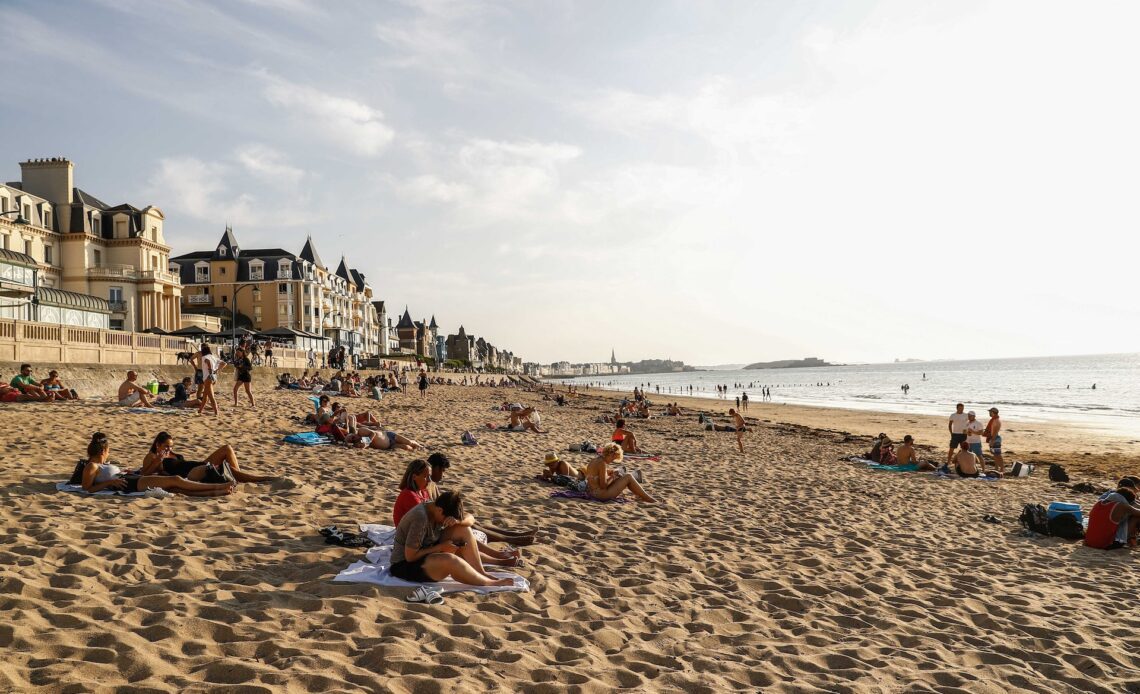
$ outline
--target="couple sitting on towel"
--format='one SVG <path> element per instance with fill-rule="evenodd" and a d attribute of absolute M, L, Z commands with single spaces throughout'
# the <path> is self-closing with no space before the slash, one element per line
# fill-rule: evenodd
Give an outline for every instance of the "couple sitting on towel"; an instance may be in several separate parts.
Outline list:
<path fill-rule="evenodd" d="M 545 463 L 546 467 L 542 475 L 543 479 L 565 485 L 576 491 L 584 492 L 594 499 L 607 500 L 618 498 L 627 488 L 639 499 L 648 503 L 656 503 L 656 499 L 647 493 L 633 474 L 610 469 L 610 465 L 621 462 L 623 458 L 622 448 L 615 441 L 601 447 L 596 458 L 583 468 L 575 468 L 558 458 L 556 454 L 547 455 Z"/>
<path fill-rule="evenodd" d="M 335 441 L 352 445 L 357 448 L 365 448 L 385 450 L 395 449 L 413 451 L 423 447 L 420 443 L 393 431 L 381 430 L 381 422 L 370 412 L 353 415 L 338 403 L 330 403 L 328 396 L 322 395 L 319 399 L 317 413 L 308 416 L 313 417 L 317 423 L 316 432 L 328 436 Z"/>
<path fill-rule="evenodd" d="M 476 534 L 485 535 L 488 541 L 507 542 L 514 545 L 528 545 L 534 543 L 535 531 L 514 532 L 476 524 L 474 516 L 465 511 L 462 494 L 458 492 L 439 492 L 437 485 L 450 463 L 444 454 L 434 453 L 429 460 L 414 460 L 407 466 L 392 515 L 396 528 L 390 571 L 394 577 L 421 583 L 441 581 L 449 577 L 461 583 L 479 586 L 508 586 L 514 584 L 512 579 L 495 577 L 486 572 L 485 565 L 513 567 L 520 563 L 519 550 L 497 551 L 482 542 Z"/>

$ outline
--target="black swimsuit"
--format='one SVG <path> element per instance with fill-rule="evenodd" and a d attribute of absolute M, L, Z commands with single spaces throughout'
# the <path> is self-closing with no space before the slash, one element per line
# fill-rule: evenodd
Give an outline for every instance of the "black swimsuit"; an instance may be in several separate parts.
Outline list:
<path fill-rule="evenodd" d="M 166 475 L 177 476 L 186 478 L 191 470 L 203 463 L 185 460 L 181 455 L 174 455 L 176 456 L 163 459 L 162 464 L 163 471 Z"/>

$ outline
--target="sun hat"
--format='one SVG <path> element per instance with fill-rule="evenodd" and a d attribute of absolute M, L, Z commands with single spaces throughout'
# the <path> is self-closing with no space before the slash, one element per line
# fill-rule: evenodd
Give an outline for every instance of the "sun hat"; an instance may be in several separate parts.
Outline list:
<path fill-rule="evenodd" d="M 561 461 L 557 453 L 547 453 L 545 457 L 545 463 L 556 463 Z"/>

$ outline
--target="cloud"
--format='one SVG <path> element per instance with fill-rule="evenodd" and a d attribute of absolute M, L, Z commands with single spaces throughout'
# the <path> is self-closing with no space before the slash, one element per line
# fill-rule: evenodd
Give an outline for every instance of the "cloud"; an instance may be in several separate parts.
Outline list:
<path fill-rule="evenodd" d="M 318 89 L 266 75 L 267 83 L 263 92 L 266 99 L 272 104 L 288 111 L 297 123 L 327 142 L 353 154 L 369 157 L 379 156 L 394 139 L 394 131 L 386 122 L 381 111 L 359 101 L 326 93 Z"/>
<path fill-rule="evenodd" d="M 303 170 L 288 163 L 286 155 L 265 145 L 251 144 L 239 149 L 236 154 L 237 161 L 251 174 L 266 182 L 280 186 L 295 187 L 300 183 L 305 174 Z"/>

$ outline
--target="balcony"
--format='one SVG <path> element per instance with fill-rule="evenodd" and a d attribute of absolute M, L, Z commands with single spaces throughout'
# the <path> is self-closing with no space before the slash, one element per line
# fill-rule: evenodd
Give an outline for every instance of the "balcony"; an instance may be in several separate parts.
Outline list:
<path fill-rule="evenodd" d="M 194 295 L 188 295 L 184 297 L 189 305 L 212 305 L 212 296 L 209 294 L 198 294 Z"/>
<path fill-rule="evenodd" d="M 169 284 L 180 284 L 180 279 L 178 275 L 167 271 L 157 270 L 142 270 L 137 273 L 140 279 L 156 282 L 161 282 Z"/>
<path fill-rule="evenodd" d="M 114 313 L 126 313 L 127 309 L 127 301 L 118 300 L 120 301 L 113 300 L 109 301 L 110 310 Z"/>
<path fill-rule="evenodd" d="M 90 279 L 105 279 L 120 280 L 127 279 L 132 280 L 137 279 L 138 273 L 134 267 L 126 265 L 107 265 L 105 266 L 97 266 L 88 268 L 87 272 Z"/>

